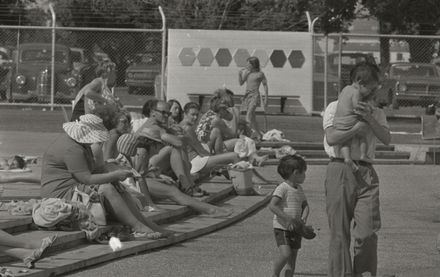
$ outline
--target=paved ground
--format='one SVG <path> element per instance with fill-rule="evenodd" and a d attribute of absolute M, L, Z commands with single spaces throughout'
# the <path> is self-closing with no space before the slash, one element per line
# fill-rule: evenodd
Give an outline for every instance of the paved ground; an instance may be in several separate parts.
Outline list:
<path fill-rule="evenodd" d="M 264 208 L 256 214 L 237 224 L 209 235 L 177 245 L 156 251 L 122 259 L 69 275 L 73 277 L 88 276 L 199 276 L 216 276 L 223 277 L 246 276 L 251 277 L 270 276 L 271 263 L 277 252 L 272 233 L 272 215 L 268 209 Z M 382 166 L 377 169 L 381 180 L 382 228 L 379 232 L 379 275 L 392 273 L 402 277 L 440 277 L 440 256 L 436 249 L 436 237 L 440 229 L 440 224 L 433 221 L 440 191 L 438 184 L 438 168 L 434 166 Z M 311 206 L 311 214 L 309 222 L 319 229 L 317 238 L 311 241 L 304 241 L 297 263 L 297 276 L 326 276 L 327 249 L 329 236 L 325 211 L 325 202 L 323 184 L 325 166 L 310 166 L 307 173 L 307 179 L 304 187 Z M 275 176 L 274 168 L 265 170 L 265 175 Z"/>
<path fill-rule="evenodd" d="M 154 252 L 126 258 L 71 275 L 73 276 L 245 276 L 269 276 L 272 258 L 276 254 L 271 227 L 271 213 L 265 208 L 253 216 L 238 224 L 205 237 Z M 440 265 L 440 257 L 435 247 L 435 238 L 440 229 L 439 223 L 431 222 L 438 210 L 438 168 L 434 166 L 382 166 L 378 169 L 381 180 L 381 195 L 383 226 L 379 234 L 379 273 L 391 273 L 414 272 L 403 276 L 440 276 L 440 269 L 432 269 Z M 61 131 L 62 115 L 60 111 L 52 111 L 12 109 L 1 107 L 0 112 L 0 156 L 21 153 L 32 155 L 39 155 L 49 146 L 55 135 Z M 312 209 L 310 221 L 315 227 L 320 229 L 318 238 L 312 241 L 305 241 L 298 260 L 298 271 L 304 276 L 325 276 L 328 238 L 327 220 L 325 216 L 323 182 L 325 167 L 312 165 L 308 171 L 308 180 L 305 187 Z M 269 116 L 269 127 L 283 130 L 289 139 L 299 141 L 320 142 L 322 138 L 321 121 L 320 117 Z M 413 120 L 390 121 L 391 129 L 396 131 L 419 132 L 421 123 Z M 420 136 L 393 136 L 393 143 L 433 143 L 420 141 Z M 421 275 L 424 269 L 430 271 L 425 275 Z M 266 174 L 276 176 L 273 170 Z"/>

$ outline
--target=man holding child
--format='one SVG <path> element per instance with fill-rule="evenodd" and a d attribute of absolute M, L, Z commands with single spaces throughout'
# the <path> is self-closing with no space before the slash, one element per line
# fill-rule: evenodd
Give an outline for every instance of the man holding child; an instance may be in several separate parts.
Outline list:
<path fill-rule="evenodd" d="M 360 119 L 356 122 L 352 128 L 343 130 L 334 127 L 333 122 L 337 106 L 337 102 L 330 103 L 324 114 L 323 125 L 325 132 L 325 139 L 326 149 L 331 159 L 328 165 L 325 182 L 326 200 L 326 208 L 330 230 L 330 238 L 328 268 L 328 276 L 332 277 L 353 276 L 357 277 L 368 271 L 374 277 L 377 273 L 377 232 L 381 226 L 379 206 L 379 181 L 375 170 L 372 165 L 376 144 L 376 138 L 386 145 L 390 143 L 390 134 L 384 111 L 374 106 L 374 100 L 368 103 L 364 102 L 358 102 L 354 110 Z M 379 84 L 378 68 L 373 65 L 364 63 L 356 66 L 351 75 L 353 80 L 352 89 L 359 89 L 359 85 L 369 90 L 372 95 L 371 99 L 374 99 L 374 94 Z M 332 147 L 343 145 L 350 140 L 350 152 L 351 158 L 356 165 L 354 169 L 345 163 L 343 154 L 339 151 L 340 147 Z M 361 159 L 359 140 L 351 139 L 356 136 L 362 136 L 366 142 L 365 158 Z M 369 73 L 368 83 L 356 84 L 356 77 L 358 72 Z M 354 240 L 354 256 L 352 262 L 350 252 L 351 232 L 353 232 Z M 354 223 L 351 231 L 351 226 L 352 219 Z"/>

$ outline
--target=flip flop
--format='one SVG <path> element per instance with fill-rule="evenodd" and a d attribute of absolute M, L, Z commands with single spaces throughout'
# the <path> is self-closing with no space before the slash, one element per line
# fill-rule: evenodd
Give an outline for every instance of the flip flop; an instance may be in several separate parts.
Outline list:
<path fill-rule="evenodd" d="M 34 268 L 35 266 L 35 262 L 40 259 L 46 250 L 53 245 L 53 244 L 57 238 L 57 234 L 56 234 L 49 237 L 46 237 L 42 239 L 42 241 L 41 246 L 37 249 L 34 250 L 30 256 L 24 258 L 23 261 L 26 267 L 30 269 Z"/>

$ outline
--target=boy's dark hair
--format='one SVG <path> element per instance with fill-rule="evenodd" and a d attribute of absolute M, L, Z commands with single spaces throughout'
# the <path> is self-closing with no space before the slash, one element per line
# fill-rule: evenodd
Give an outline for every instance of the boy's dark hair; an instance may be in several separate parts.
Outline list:
<path fill-rule="evenodd" d="M 199 104 L 198 104 L 194 102 L 189 102 L 186 104 L 185 105 L 183 109 L 184 113 L 186 114 L 188 113 L 190 109 L 198 109 L 196 110 L 200 111 L 200 107 Z"/>
<path fill-rule="evenodd" d="M 307 166 L 306 162 L 301 156 L 297 155 L 287 155 L 280 159 L 279 165 L 278 166 L 277 171 L 282 178 L 286 180 L 287 179 L 291 176 L 295 169 L 296 170 L 300 170 L 298 171 L 303 172 L 307 169 Z"/>
<path fill-rule="evenodd" d="M 12 158 L 17 161 L 18 167 L 20 169 L 21 169 L 25 168 L 26 164 L 25 160 L 21 157 L 17 155 L 16 155 Z"/>
<path fill-rule="evenodd" d="M 159 101 L 158 99 L 150 99 L 144 103 L 142 110 L 142 114 L 147 117 L 151 117 L 150 116 L 151 111 L 157 108 L 157 105 Z"/>
<path fill-rule="evenodd" d="M 372 81 L 374 81 L 378 82 L 379 80 L 379 76 L 380 70 L 378 66 L 371 63 L 366 62 L 362 62 L 357 64 L 356 64 L 354 68 L 350 71 L 350 78 L 353 83 L 355 82 L 359 82 L 361 84 L 366 84 Z"/>

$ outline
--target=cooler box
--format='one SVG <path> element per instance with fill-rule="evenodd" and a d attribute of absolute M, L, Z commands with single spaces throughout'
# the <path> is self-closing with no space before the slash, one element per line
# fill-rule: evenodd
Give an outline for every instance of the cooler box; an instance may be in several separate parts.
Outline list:
<path fill-rule="evenodd" d="M 230 168 L 228 171 L 233 185 L 235 190 L 238 195 L 254 195 L 256 194 L 254 188 L 253 182 L 252 181 L 253 171 L 252 167 L 251 169 Z"/>

